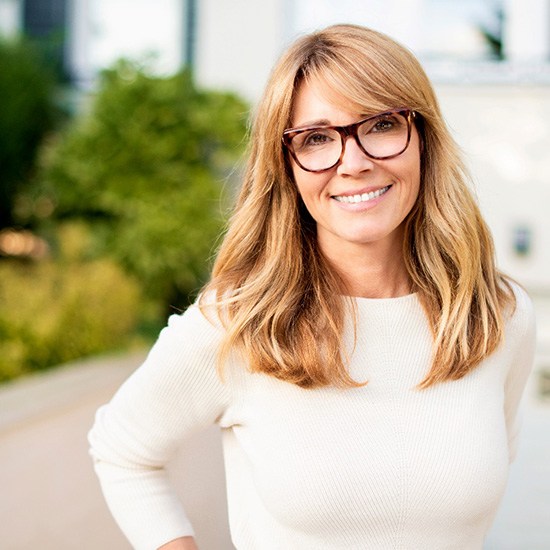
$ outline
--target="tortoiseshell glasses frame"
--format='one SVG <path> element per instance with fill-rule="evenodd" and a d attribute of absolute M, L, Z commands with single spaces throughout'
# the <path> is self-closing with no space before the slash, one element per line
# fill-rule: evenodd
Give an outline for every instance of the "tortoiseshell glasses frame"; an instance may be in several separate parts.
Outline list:
<path fill-rule="evenodd" d="M 285 129 L 281 141 L 299 167 L 308 172 L 320 173 L 331 169 L 337 166 L 342 162 L 345 152 L 346 138 L 353 137 L 361 151 L 368 157 L 375 160 L 385 160 L 393 158 L 403 153 L 407 148 L 410 142 L 412 125 L 417 113 L 409 109 L 400 108 L 387 111 L 373 115 L 346 126 L 310 126 Z M 364 133 L 360 135 L 360 128 L 366 129 Z M 371 152 L 366 148 L 370 145 L 371 149 L 377 149 Z M 340 137 L 340 145 L 336 138 L 337 133 Z"/>

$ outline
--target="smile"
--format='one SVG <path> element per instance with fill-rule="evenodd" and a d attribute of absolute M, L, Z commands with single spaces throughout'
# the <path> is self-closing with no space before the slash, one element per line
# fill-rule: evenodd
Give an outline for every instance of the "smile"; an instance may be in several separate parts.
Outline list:
<path fill-rule="evenodd" d="M 367 202 L 380 196 L 387 192 L 390 189 L 391 185 L 388 185 L 378 190 L 373 192 L 354 195 L 347 195 L 333 196 L 334 199 L 340 202 L 347 203 L 356 203 Z"/>

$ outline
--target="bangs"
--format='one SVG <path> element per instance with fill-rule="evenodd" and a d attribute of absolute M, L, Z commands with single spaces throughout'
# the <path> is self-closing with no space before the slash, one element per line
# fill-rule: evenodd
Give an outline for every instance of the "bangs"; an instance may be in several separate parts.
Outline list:
<path fill-rule="evenodd" d="M 372 88 L 365 82 L 355 79 L 348 73 L 344 73 L 341 79 L 329 69 L 328 70 L 311 72 L 301 80 L 309 86 L 315 86 L 318 90 L 322 90 L 322 97 L 340 110 L 356 113 L 360 116 L 367 116 L 396 107 L 400 107 L 403 105 L 394 105 L 391 98 L 382 96 L 373 92 Z"/>
<path fill-rule="evenodd" d="M 349 39 L 344 42 L 333 43 L 330 39 L 311 43 L 296 82 L 297 86 L 302 82 L 319 85 L 328 101 L 340 108 L 366 116 L 394 108 L 409 108 L 415 110 L 424 105 L 426 99 L 421 91 L 426 86 L 422 79 L 423 72 L 407 50 L 392 42 L 386 43 L 387 39 L 382 36 L 377 36 L 372 39 L 385 43 L 383 45 L 369 41 Z"/>

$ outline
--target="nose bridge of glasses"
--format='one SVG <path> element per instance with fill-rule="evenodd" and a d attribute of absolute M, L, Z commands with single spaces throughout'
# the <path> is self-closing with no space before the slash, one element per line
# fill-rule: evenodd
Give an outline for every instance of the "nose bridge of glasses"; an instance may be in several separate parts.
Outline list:
<path fill-rule="evenodd" d="M 338 128 L 341 138 L 342 146 L 340 162 L 342 162 L 347 150 L 346 146 L 349 139 L 352 138 L 352 140 L 356 145 L 362 156 L 370 157 L 369 153 L 365 150 L 364 146 L 361 142 L 358 132 L 359 127 L 364 123 L 364 121 L 360 121 L 349 125 L 343 126 Z"/>
<path fill-rule="evenodd" d="M 346 126 L 342 126 L 337 128 L 338 129 L 344 143 L 349 137 L 353 137 L 357 138 L 357 134 L 359 126 L 364 122 L 360 121 Z"/>

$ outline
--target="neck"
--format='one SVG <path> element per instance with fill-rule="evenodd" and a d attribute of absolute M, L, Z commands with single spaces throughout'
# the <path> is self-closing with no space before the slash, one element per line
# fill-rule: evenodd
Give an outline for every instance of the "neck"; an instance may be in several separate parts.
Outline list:
<path fill-rule="evenodd" d="M 338 250 L 338 254 L 327 254 L 328 250 L 322 250 L 329 263 L 338 273 L 345 285 L 345 292 L 351 296 L 370 298 L 388 298 L 404 296 L 410 294 L 412 285 L 404 261 L 401 245 L 397 246 L 390 243 L 382 243 L 378 242 L 358 245 L 351 243 L 343 249 Z"/>

